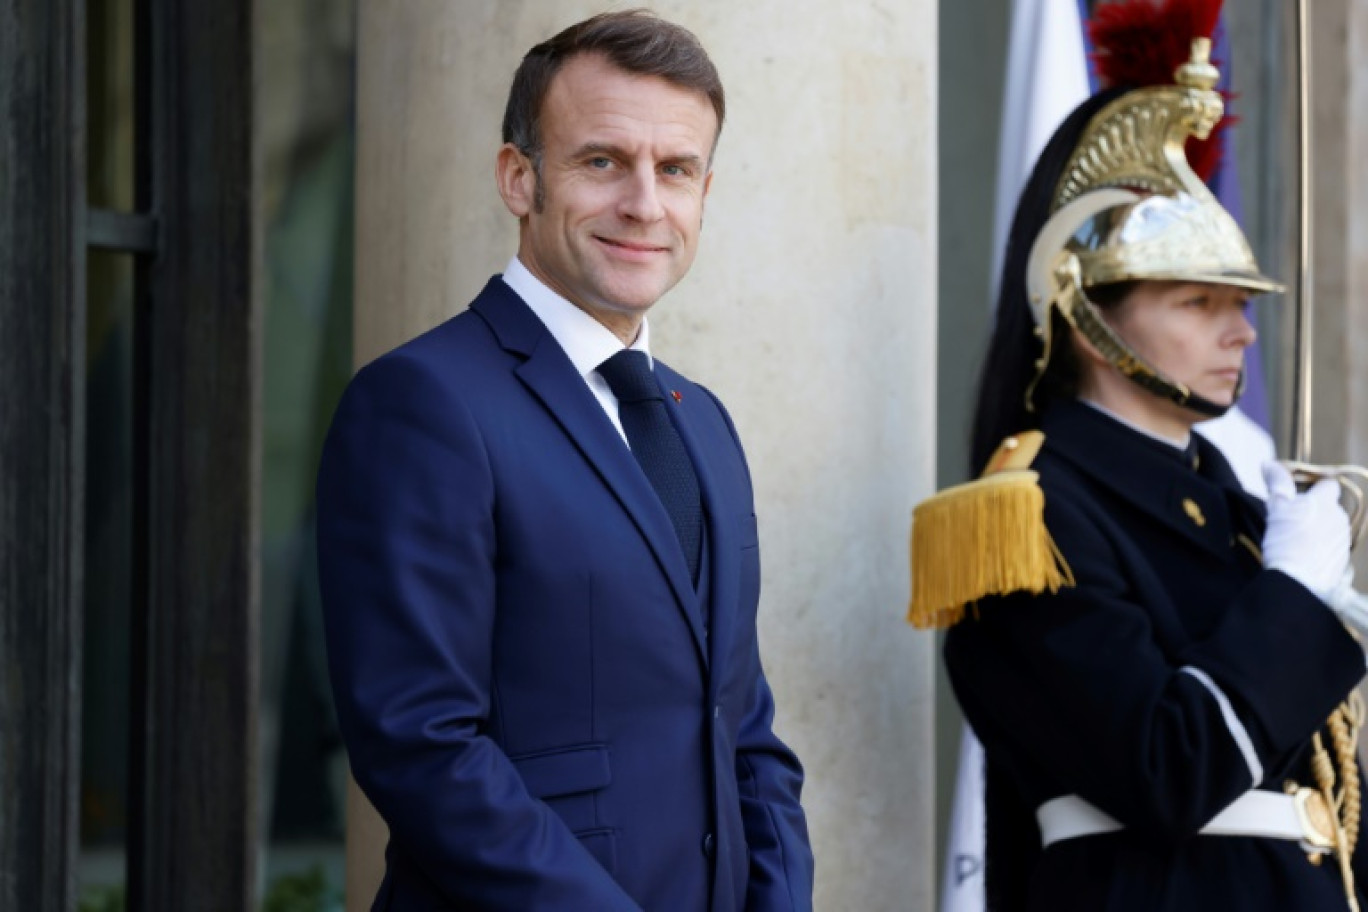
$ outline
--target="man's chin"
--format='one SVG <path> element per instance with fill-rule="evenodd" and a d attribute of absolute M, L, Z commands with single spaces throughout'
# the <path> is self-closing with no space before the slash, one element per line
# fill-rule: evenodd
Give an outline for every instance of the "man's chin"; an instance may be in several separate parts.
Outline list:
<path fill-rule="evenodd" d="M 626 284 L 605 289 L 600 299 L 601 306 L 605 309 L 626 315 L 643 315 L 661 299 L 671 286 L 656 282 L 647 284 Z"/>

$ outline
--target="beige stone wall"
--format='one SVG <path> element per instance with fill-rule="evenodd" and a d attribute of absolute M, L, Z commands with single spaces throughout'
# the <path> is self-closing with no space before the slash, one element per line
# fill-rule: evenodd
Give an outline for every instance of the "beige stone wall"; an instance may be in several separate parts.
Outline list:
<path fill-rule="evenodd" d="M 907 525 L 912 503 L 931 491 L 934 467 L 937 21 L 933 0 L 858 5 L 762 0 L 745 4 L 676 1 L 654 4 L 659 12 L 694 29 L 712 53 L 728 88 L 730 108 L 695 270 L 653 313 L 653 347 L 661 357 L 720 393 L 744 437 L 756 482 L 765 575 L 761 615 L 762 649 L 780 707 L 776 726 L 805 759 L 810 779 L 805 795 L 817 857 L 818 909 L 929 910 L 933 888 L 932 639 L 904 627 Z M 356 351 L 359 364 L 459 310 L 514 251 L 515 226 L 495 194 L 492 168 L 504 95 L 516 61 L 532 43 L 604 5 L 546 0 L 360 0 Z M 369 902 L 381 839 L 352 824 L 348 907 Z"/>
<path fill-rule="evenodd" d="M 1368 466 L 1368 169 L 1364 168 L 1368 160 L 1368 8 L 1355 3 L 1350 9 L 1346 32 L 1345 56 L 1348 63 L 1348 93 L 1345 101 L 1346 121 L 1345 192 L 1348 214 L 1344 237 L 1345 262 L 1344 329 L 1342 342 L 1347 351 L 1345 377 L 1345 419 L 1347 427 L 1345 457 L 1355 465 Z M 1362 545 L 1357 556 L 1358 583 L 1360 589 L 1368 588 L 1368 545 Z"/>
<path fill-rule="evenodd" d="M 1348 25 L 1352 11 L 1347 3 L 1319 4 L 1309 20 L 1311 49 L 1312 211 L 1312 251 L 1314 360 L 1311 459 L 1321 462 L 1342 462 L 1348 458 L 1349 439 L 1347 370 L 1352 354 L 1347 345 L 1350 313 L 1346 305 L 1350 267 L 1347 242 L 1351 223 L 1350 192 L 1354 173 L 1361 165 L 1351 166 L 1348 159 L 1351 122 L 1346 116 L 1346 88 L 1352 94 Z M 1290 178 L 1287 189 L 1294 200 L 1298 189 Z"/>
<path fill-rule="evenodd" d="M 1368 8 L 1348 2 L 1311 4 L 1312 179 L 1314 315 L 1312 459 L 1317 462 L 1368 465 L 1368 174 L 1363 163 L 1368 162 Z M 1361 590 L 1368 579 L 1368 547 L 1360 547 L 1356 560 Z"/>
<path fill-rule="evenodd" d="M 1347 126 L 1346 180 L 1345 195 L 1350 215 L 1345 235 L 1346 265 L 1346 292 L 1344 300 L 1348 317 L 1344 343 L 1352 354 L 1347 372 L 1347 414 L 1350 430 L 1347 448 L 1347 459 L 1358 465 L 1368 465 L 1368 166 L 1368 10 L 1362 3 L 1351 6 L 1347 35 L 1346 57 L 1349 62 L 1349 92 L 1346 100 Z M 1360 576 L 1361 585 L 1368 577 Z"/>

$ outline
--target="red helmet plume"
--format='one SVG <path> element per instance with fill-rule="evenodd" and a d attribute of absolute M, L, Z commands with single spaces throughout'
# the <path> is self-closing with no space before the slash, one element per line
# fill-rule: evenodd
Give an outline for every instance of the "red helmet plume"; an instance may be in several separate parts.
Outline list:
<path fill-rule="evenodd" d="M 1139 87 L 1172 83 L 1175 69 L 1189 59 L 1192 38 L 1213 36 L 1220 14 L 1223 0 L 1115 0 L 1098 4 L 1087 27 L 1095 50 L 1091 56 L 1103 87 Z M 1189 164 L 1202 180 L 1208 181 L 1219 166 L 1225 129 L 1236 120 L 1227 114 L 1214 128 L 1208 140 L 1189 139 L 1185 148 Z M 1223 92 L 1228 102 L 1231 94 Z M 1219 67 L 1222 62 L 1212 60 Z"/>

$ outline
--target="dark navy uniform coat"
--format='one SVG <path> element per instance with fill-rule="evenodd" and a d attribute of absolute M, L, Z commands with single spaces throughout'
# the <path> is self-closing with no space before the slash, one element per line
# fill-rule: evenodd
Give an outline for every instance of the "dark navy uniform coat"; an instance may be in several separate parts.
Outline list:
<path fill-rule="evenodd" d="M 1189 668 L 1215 682 L 1246 731 L 1264 775 L 1258 787 L 1279 792 L 1288 777 L 1312 786 L 1307 762 L 1311 737 L 1365 674 L 1364 652 L 1329 609 L 1290 576 L 1263 568 L 1257 553 L 1264 525 L 1263 504 L 1241 492 L 1228 462 L 1197 434 L 1187 454 L 1147 437 L 1082 403 L 1057 405 L 1044 416 L 1045 445 L 1034 463 L 1045 497 L 1046 525 L 1076 578 L 1076 586 L 1036 597 L 1025 593 L 985 600 L 947 635 L 945 658 L 958 701 L 985 747 L 990 767 L 988 887 L 998 909 L 1166 912 L 1170 910 L 1340 910 L 1348 908 L 1337 865 L 1332 857 L 1313 867 L 1295 841 L 1195 834 L 1251 785 L 1251 768 L 1213 694 Z M 1041 851 L 1033 811 L 1049 798 L 1076 793 L 1125 825 L 1125 831 L 1061 841 Z M 1361 898 L 1368 883 L 1361 847 L 1356 853 Z"/>
<path fill-rule="evenodd" d="M 811 908 L 812 858 L 799 797 L 802 775 L 798 761 L 770 729 L 774 706 L 759 660 L 755 622 L 760 583 L 757 529 L 748 468 L 729 418 L 712 394 L 656 362 L 670 412 L 695 464 L 706 512 L 704 565 L 697 590 L 667 513 L 632 454 L 565 353 L 521 298 L 495 277 L 467 311 L 363 368 L 350 385 L 331 425 L 318 480 L 318 544 L 329 658 L 339 717 L 355 777 L 390 827 L 387 874 L 374 908 L 394 912 L 634 912 L 638 910 L 805 912 Z"/>

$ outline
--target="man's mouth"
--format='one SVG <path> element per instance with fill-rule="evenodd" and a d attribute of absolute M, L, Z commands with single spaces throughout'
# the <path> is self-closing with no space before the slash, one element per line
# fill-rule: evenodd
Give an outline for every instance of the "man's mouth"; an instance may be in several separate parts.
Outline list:
<path fill-rule="evenodd" d="M 615 250 L 634 255 L 646 255 L 664 252 L 669 248 L 647 242 L 624 239 L 618 239 L 596 236 L 597 240 L 606 246 Z"/>

